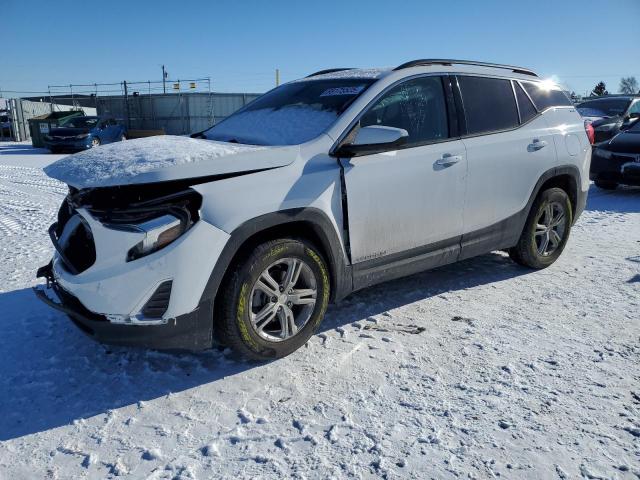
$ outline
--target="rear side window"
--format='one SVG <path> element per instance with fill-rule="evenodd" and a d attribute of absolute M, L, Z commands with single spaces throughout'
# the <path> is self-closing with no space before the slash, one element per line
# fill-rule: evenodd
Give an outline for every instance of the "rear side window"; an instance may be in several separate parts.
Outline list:
<path fill-rule="evenodd" d="M 434 142 L 448 138 L 448 123 L 445 96 L 441 77 L 431 76 L 409 80 L 394 87 L 387 92 L 361 117 L 360 126 L 379 125 L 405 129 L 409 135 L 407 146 L 416 146 L 422 144 Z"/>
<path fill-rule="evenodd" d="M 556 88 L 546 88 L 543 84 L 527 82 L 522 82 L 523 86 L 533 101 L 538 110 L 542 111 L 550 107 L 559 106 L 572 106 L 571 102 L 564 92 Z"/>
<path fill-rule="evenodd" d="M 467 133 L 471 135 L 491 132 L 514 128 L 519 125 L 518 113 L 510 80 L 469 76 L 459 76 L 458 81 L 460 86 L 467 126 Z"/>
<path fill-rule="evenodd" d="M 518 82 L 514 82 L 517 100 L 520 112 L 521 123 L 526 123 L 538 114 L 535 107 Z"/>

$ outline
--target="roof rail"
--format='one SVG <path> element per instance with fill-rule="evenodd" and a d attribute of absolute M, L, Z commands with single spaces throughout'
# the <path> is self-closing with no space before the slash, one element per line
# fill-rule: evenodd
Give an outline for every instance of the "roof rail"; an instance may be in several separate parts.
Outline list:
<path fill-rule="evenodd" d="M 525 74 L 537 77 L 538 75 L 531 70 L 521 67 L 499 64 L 498 64 L 465 60 L 445 59 L 420 59 L 407 62 L 395 68 L 394 71 L 417 66 L 440 65 L 451 65 L 455 64 L 462 65 L 469 65 L 487 67 L 505 69 L 510 70 L 515 73 Z"/>
<path fill-rule="evenodd" d="M 320 75 L 332 73 L 341 71 L 352 70 L 355 68 L 351 67 L 349 68 L 334 68 L 322 70 L 311 74 L 304 78 L 308 78 Z"/>

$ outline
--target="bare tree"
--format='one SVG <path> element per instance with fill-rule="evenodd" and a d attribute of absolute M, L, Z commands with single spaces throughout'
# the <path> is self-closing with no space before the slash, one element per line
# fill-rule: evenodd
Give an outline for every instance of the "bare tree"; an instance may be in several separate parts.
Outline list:
<path fill-rule="evenodd" d="M 627 94 L 633 94 L 640 93 L 638 82 L 634 76 L 628 77 L 623 77 L 620 82 L 620 86 L 619 87 L 620 93 Z"/>

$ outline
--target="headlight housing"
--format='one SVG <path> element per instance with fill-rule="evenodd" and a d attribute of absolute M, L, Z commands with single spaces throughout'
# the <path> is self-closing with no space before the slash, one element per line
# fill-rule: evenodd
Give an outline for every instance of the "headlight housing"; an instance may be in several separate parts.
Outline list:
<path fill-rule="evenodd" d="M 149 255 L 169 245 L 189 230 L 199 219 L 199 211 L 203 198 L 194 190 L 190 188 L 185 189 L 182 183 L 164 185 L 154 184 L 100 188 L 83 191 L 72 190 L 67 198 L 74 208 L 85 206 L 93 217 L 109 229 L 140 233 L 144 233 L 144 238 L 127 252 L 126 258 L 127 262 Z"/>
<path fill-rule="evenodd" d="M 602 158 L 609 159 L 611 159 L 613 154 L 609 151 L 601 148 L 597 148 L 594 150 L 594 154 Z"/>
<path fill-rule="evenodd" d="M 127 261 L 131 261 L 153 253 L 165 247 L 181 236 L 186 230 L 186 222 L 171 214 L 167 214 L 131 227 L 136 230 L 144 233 L 146 237 L 129 251 L 127 257 Z"/>
<path fill-rule="evenodd" d="M 84 139 L 89 137 L 89 134 L 87 133 L 83 134 L 80 134 L 75 136 L 76 139 Z"/>

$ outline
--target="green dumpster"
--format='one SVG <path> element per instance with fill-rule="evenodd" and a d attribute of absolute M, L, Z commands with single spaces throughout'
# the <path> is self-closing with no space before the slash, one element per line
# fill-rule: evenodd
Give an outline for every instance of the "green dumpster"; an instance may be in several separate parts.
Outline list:
<path fill-rule="evenodd" d="M 51 128 L 59 126 L 63 124 L 68 120 L 74 117 L 85 115 L 82 111 L 58 111 L 35 117 L 28 120 L 31 138 L 33 147 L 43 148 L 45 147 L 44 136 L 48 134 Z"/>

